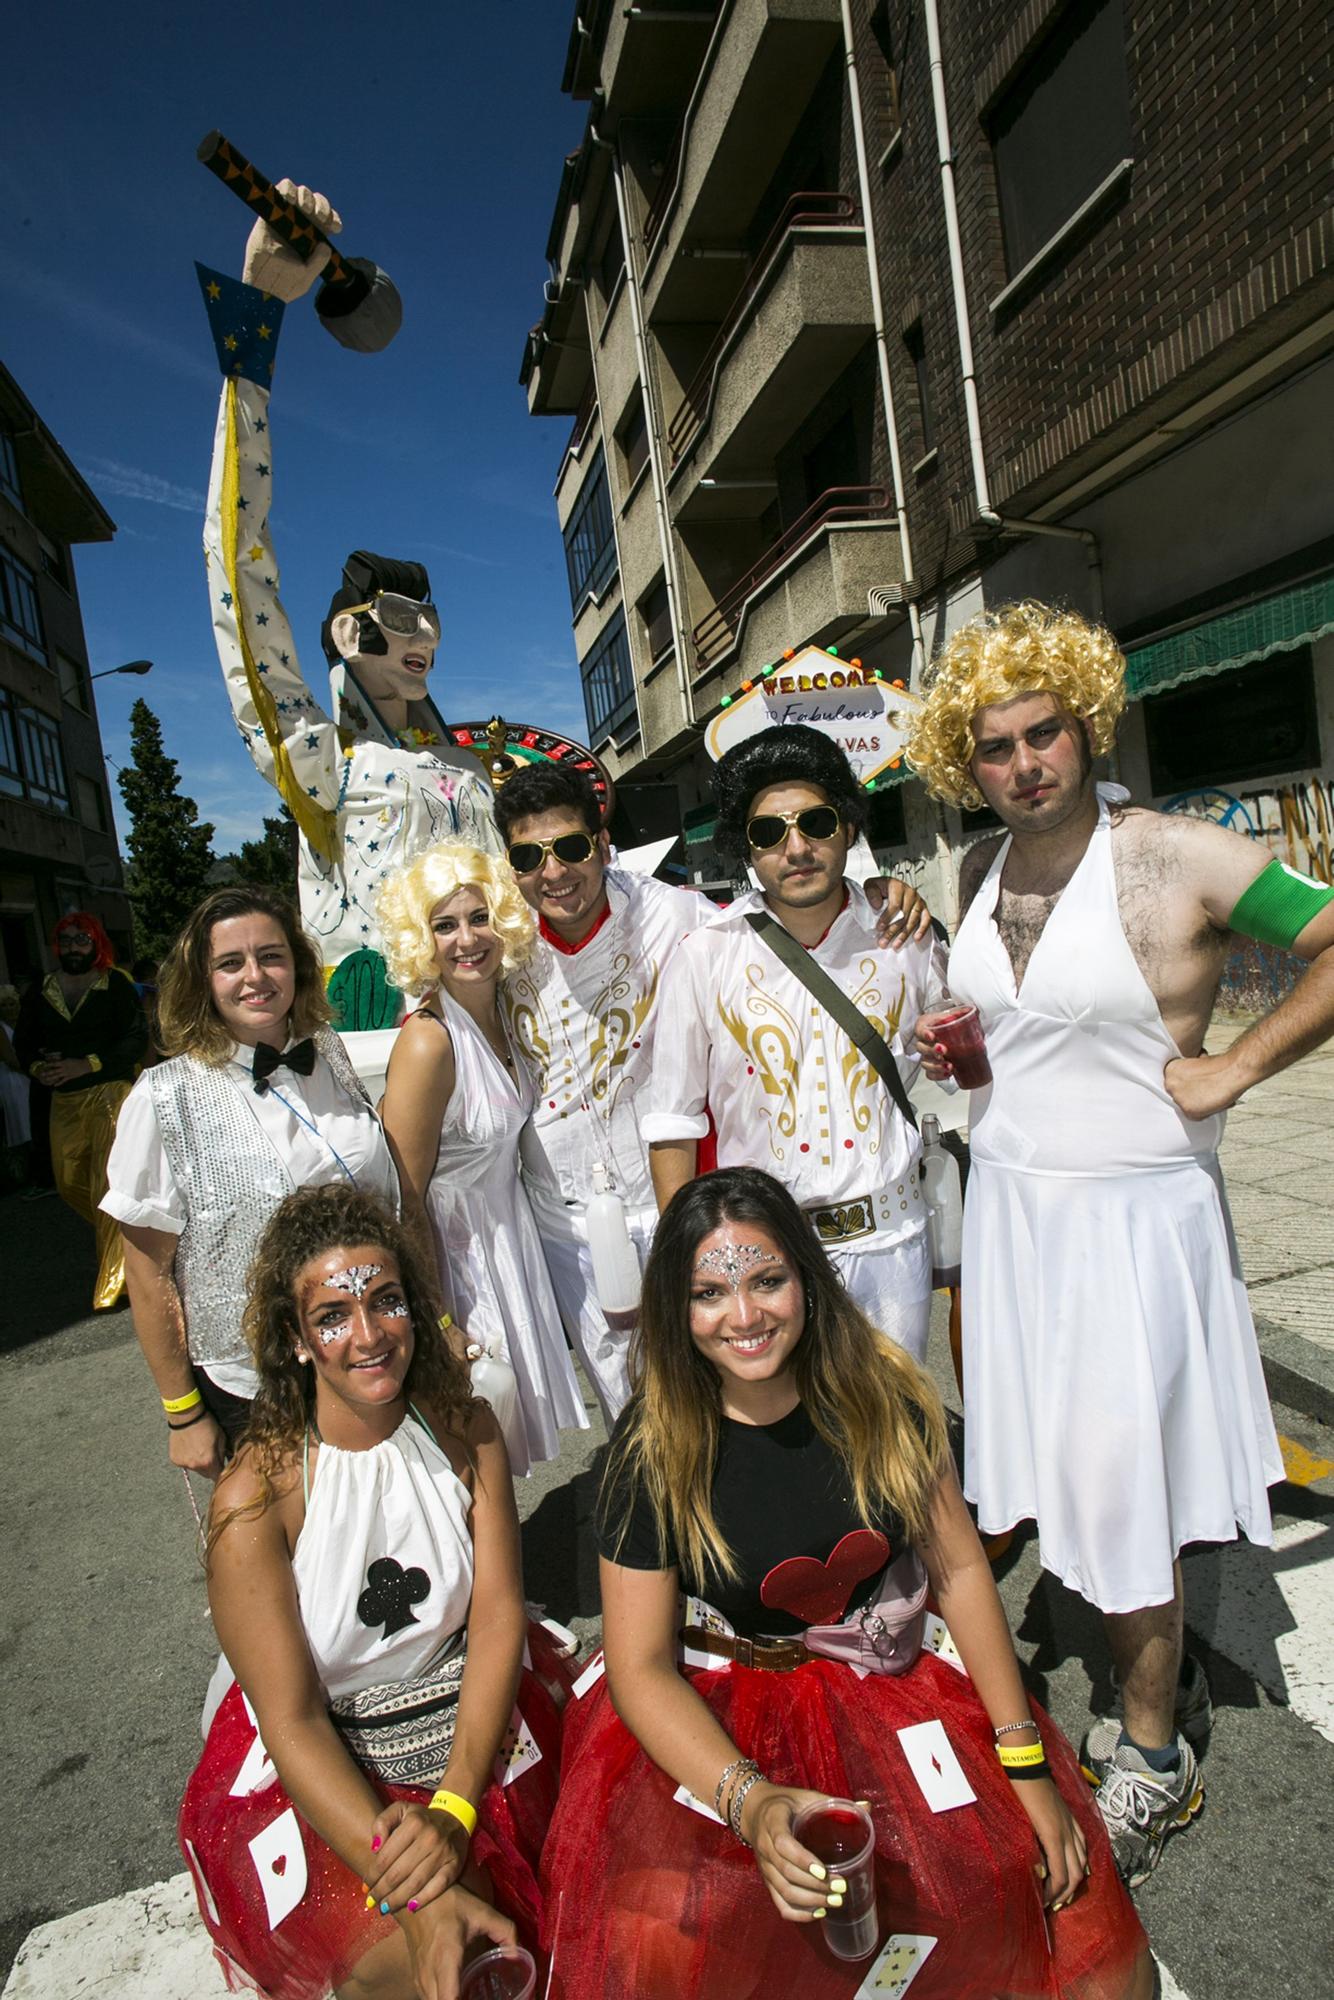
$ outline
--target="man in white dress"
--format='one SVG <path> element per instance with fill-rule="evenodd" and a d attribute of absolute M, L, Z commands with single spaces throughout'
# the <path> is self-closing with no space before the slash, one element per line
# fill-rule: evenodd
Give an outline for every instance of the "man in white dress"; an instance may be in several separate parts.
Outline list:
<path fill-rule="evenodd" d="M 1193 1541 L 1272 1540 L 1267 1487 L 1284 1476 L 1216 1155 L 1227 1106 L 1334 1033 L 1334 888 L 1299 877 L 1257 843 L 1204 821 L 1126 806 L 1122 787 L 1094 785 L 1093 759 L 1110 751 L 1125 698 L 1125 663 L 1109 634 L 1070 614 L 1027 603 L 982 615 L 947 642 L 908 747 L 910 760 L 939 799 L 993 809 L 1008 830 L 971 848 L 960 871 L 961 924 L 949 959 L 952 996 L 979 1007 L 994 1081 L 972 1097 L 972 1167 L 963 1244 L 965 1486 L 985 1533 L 1036 1518 L 1043 1565 L 1101 1609 L 1124 1714 L 1094 1724 L 1083 1752 L 1122 1872 L 1133 1886 L 1153 1869 L 1167 1834 L 1191 1819 L 1204 1795 L 1195 1754 L 1212 1720 L 1202 1669 L 1183 1655 L 1182 1546 Z M 1234 932 L 1288 948 L 1312 965 L 1290 996 L 1218 1056 L 1204 1054 L 1203 1043 Z M 916 1034 L 929 1075 L 950 1070 L 928 1014 Z"/>
<path fill-rule="evenodd" d="M 861 886 L 846 879 L 848 855 L 866 818 L 866 798 L 841 748 L 814 728 L 785 726 L 766 729 L 728 750 L 715 773 L 718 807 L 714 838 L 721 854 L 751 867 L 761 886 L 709 916 L 678 949 L 664 979 L 661 1005 L 672 1029 L 657 1043 L 649 1112 L 641 1122 L 661 1207 L 698 1171 L 698 1146 L 713 1115 L 720 1167 L 753 1166 L 778 1178 L 808 1211 L 848 1290 L 872 1320 L 921 1360 L 925 1352 L 930 1311 L 931 1271 L 918 1169 L 921 1142 L 872 1064 L 747 918 L 766 911 L 871 1023 L 894 1054 L 904 1080 L 917 1070 L 910 1039 L 918 1015 L 944 991 L 931 933 L 896 952 L 878 942 L 876 916 Z"/>
<path fill-rule="evenodd" d="M 496 795 L 496 818 L 521 889 L 539 917 L 540 941 L 532 959 L 504 982 L 502 994 L 510 1029 L 535 1078 L 536 1105 L 520 1146 L 524 1177 L 564 1321 L 610 1424 L 628 1399 L 628 1328 L 610 1326 L 596 1298 L 585 1218 L 594 1165 L 602 1165 L 624 1206 L 629 1233 L 642 1262 L 650 1245 L 658 1211 L 641 1124 L 659 1022 L 664 971 L 684 935 L 712 917 L 716 907 L 700 894 L 613 868 L 596 796 L 582 774 L 552 764 L 532 766 L 510 778 Z M 882 924 L 899 918 L 895 941 L 929 925 L 929 911 L 906 884 L 885 883 Z"/>

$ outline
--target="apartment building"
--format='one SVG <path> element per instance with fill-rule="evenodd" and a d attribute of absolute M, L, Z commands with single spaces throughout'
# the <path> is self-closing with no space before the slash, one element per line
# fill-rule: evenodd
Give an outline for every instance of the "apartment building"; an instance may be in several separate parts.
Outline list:
<path fill-rule="evenodd" d="M 1118 772 L 1138 796 L 1249 827 L 1295 863 L 1330 876 L 1334 783 L 1334 190 L 1334 14 L 1317 0 L 1221 8 L 1205 0 L 784 0 L 580 0 L 562 86 L 590 106 L 586 134 L 560 172 L 541 318 L 528 335 L 521 374 L 532 412 L 574 419 L 555 484 L 591 742 L 620 780 L 676 789 L 692 876 L 710 876 L 708 766 L 700 734 L 723 700 L 791 646 L 830 646 L 915 685 L 942 638 L 981 606 L 1032 594 L 1104 617 L 1127 648 L 1134 702 L 1122 732 Z M 951 856 L 984 820 L 938 808 L 906 770 L 877 786 L 871 838 L 883 863 L 917 876 L 949 917 Z"/>
<path fill-rule="evenodd" d="M 0 982 L 22 982 L 54 964 L 48 941 L 55 919 L 71 908 L 86 907 L 98 914 L 122 954 L 131 950 L 130 924 L 71 553 L 75 544 L 110 541 L 116 527 L 7 370 L 0 366 Z"/>

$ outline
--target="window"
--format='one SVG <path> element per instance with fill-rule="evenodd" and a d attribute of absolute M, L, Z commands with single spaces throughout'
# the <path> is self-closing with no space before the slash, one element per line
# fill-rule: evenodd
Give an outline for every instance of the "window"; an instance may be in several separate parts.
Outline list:
<path fill-rule="evenodd" d="M 24 789 L 19 758 L 16 706 L 7 690 L 0 689 L 0 795 L 22 797 Z"/>
<path fill-rule="evenodd" d="M 1251 779 L 1318 768 L 1321 763 L 1311 649 L 1304 645 L 1243 667 L 1207 677 L 1143 701 L 1152 793 L 1158 797 L 1219 786 L 1232 787 Z"/>
<path fill-rule="evenodd" d="M 614 218 L 599 256 L 596 270 L 597 284 L 603 303 L 604 312 L 609 305 L 619 283 L 624 267 L 624 254 L 618 219 Z"/>
<path fill-rule="evenodd" d="M 56 660 L 62 698 L 86 714 L 90 711 L 90 695 L 86 665 L 57 650 Z"/>
<path fill-rule="evenodd" d="M 616 433 L 618 447 L 622 458 L 627 482 L 632 484 L 647 461 L 649 453 L 649 440 L 642 392 L 636 391 Z"/>
<path fill-rule="evenodd" d="M 588 598 L 598 599 L 616 571 L 616 552 L 604 456 L 600 448 L 564 532 L 567 565 L 574 616 L 578 617 Z"/>
<path fill-rule="evenodd" d="M 591 744 L 595 744 L 635 717 L 634 679 L 624 615 L 618 610 L 582 664 L 584 695 Z"/>
<path fill-rule="evenodd" d="M 878 790 L 869 797 L 866 839 L 873 850 L 902 846 L 906 841 L 904 785 L 897 784 L 882 791 Z"/>
<path fill-rule="evenodd" d="M 85 825 L 94 830 L 106 832 L 105 798 L 102 787 L 93 779 L 80 775 L 76 779 L 80 817 Z"/>
<path fill-rule="evenodd" d="M 58 726 L 52 719 L 35 710 L 20 706 L 16 708 L 25 793 L 35 803 L 68 811 L 69 797 Z"/>
<path fill-rule="evenodd" d="M 40 556 L 43 573 L 50 578 L 66 593 L 71 593 L 72 587 L 66 551 L 39 531 Z"/>
<path fill-rule="evenodd" d="M 1122 0 L 1077 0 L 1000 101 L 989 123 L 998 182 L 1007 267 L 1011 278 L 1021 271 L 1131 153 L 1131 120 Z"/>
<path fill-rule="evenodd" d="M 8 430 L 0 428 L 0 489 L 20 510 L 23 504 L 14 438 Z"/>
<path fill-rule="evenodd" d="M 47 665 L 47 655 L 34 573 L 6 550 L 0 548 L 0 632 L 32 657 Z"/>
<path fill-rule="evenodd" d="M 919 322 L 904 335 L 905 347 L 914 369 L 921 454 L 923 458 L 935 451 L 934 423 L 925 345 L 922 329 Z"/>
<path fill-rule="evenodd" d="M 651 663 L 656 664 L 658 660 L 674 648 L 675 638 L 672 627 L 670 605 L 665 578 L 661 580 L 642 598 L 639 609 L 644 628 L 646 652 Z"/>
<path fill-rule="evenodd" d="M 899 131 L 901 123 L 900 95 L 901 79 L 901 64 L 890 28 L 888 0 L 876 0 L 869 19 L 870 27 L 883 59 L 883 70 L 876 80 L 878 87 L 875 100 L 880 113 L 880 127 L 883 143 L 888 144 Z"/>

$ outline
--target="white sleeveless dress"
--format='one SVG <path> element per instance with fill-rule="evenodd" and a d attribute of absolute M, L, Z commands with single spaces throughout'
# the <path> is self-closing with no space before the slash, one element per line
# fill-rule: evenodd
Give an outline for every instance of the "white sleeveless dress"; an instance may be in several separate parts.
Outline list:
<path fill-rule="evenodd" d="M 994 1082 L 973 1095 L 970 1139 L 973 1167 L 965 1210 L 963 1261 L 965 1488 L 986 1533 L 1035 1517 L 1043 1565 L 1105 1612 L 1127 1612 L 1171 1599 L 1173 1556 L 1192 1541 L 1272 1540 L 1267 1487 L 1284 1476 L 1217 1156 L 1224 1118 L 1189 1121 L 1175 1107 L 1162 1080 L 1165 1064 L 1180 1055 L 1121 927 L 1108 804 L 1126 794 L 1099 785 L 1099 820 L 1084 856 L 1048 919 L 1019 989 L 994 917 L 1010 842 L 1007 838 L 961 925 L 949 959 L 950 992 L 980 1010 Z"/>
<path fill-rule="evenodd" d="M 453 1043 L 456 1081 L 443 1117 L 437 1161 L 425 1199 L 433 1228 L 446 1304 L 456 1321 L 513 1369 L 518 1389 L 517 1411 L 505 1435 L 515 1475 L 559 1454 L 561 1428 L 586 1428 L 588 1423 L 534 1218 L 519 1175 L 519 1137 L 533 1106 L 533 1088 L 521 1058 L 508 1073 L 466 1011 L 441 990 L 438 999 Z"/>

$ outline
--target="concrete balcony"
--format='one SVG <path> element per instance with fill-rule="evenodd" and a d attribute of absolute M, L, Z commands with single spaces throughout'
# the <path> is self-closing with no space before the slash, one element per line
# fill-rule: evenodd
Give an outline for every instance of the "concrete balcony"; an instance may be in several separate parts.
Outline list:
<path fill-rule="evenodd" d="M 657 312 L 659 292 L 684 242 L 736 242 L 757 210 L 808 105 L 824 64 L 841 39 L 840 0 L 724 0 L 679 133 L 644 221 L 646 299 L 650 318 Z"/>
<path fill-rule="evenodd" d="M 868 592 L 875 588 L 893 596 L 904 582 L 900 543 L 891 494 L 885 487 L 831 488 L 777 540 L 753 568 L 722 595 L 693 631 L 697 673 L 707 674 L 729 665 L 741 678 L 754 674 L 789 648 L 809 643 L 825 645 L 843 641 L 880 617 L 868 608 Z"/>
<path fill-rule="evenodd" d="M 576 97 L 590 97 L 598 87 L 616 119 L 650 116 L 680 104 L 689 96 L 720 10 L 720 0 L 636 0 L 632 5 L 581 7 L 567 62 L 565 88 Z"/>
<path fill-rule="evenodd" d="M 859 227 L 843 227 L 827 232 L 794 229 L 785 235 L 767 273 L 698 384 L 689 386 L 670 427 L 678 459 L 670 475 L 674 513 L 688 519 L 702 477 L 727 478 L 770 464 L 872 335 L 872 309 L 863 237 Z"/>

